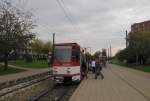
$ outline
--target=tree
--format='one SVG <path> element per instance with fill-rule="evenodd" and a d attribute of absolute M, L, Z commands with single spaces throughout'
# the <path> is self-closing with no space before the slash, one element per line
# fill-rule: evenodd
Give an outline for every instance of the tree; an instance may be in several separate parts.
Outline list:
<path fill-rule="evenodd" d="M 1 0 L 0 7 L 0 48 L 1 46 L 0 50 L 3 55 L 4 53 L 4 58 L 5 70 L 7 70 L 8 64 L 8 57 L 11 52 L 16 50 L 18 49 L 22 49 L 28 47 L 29 43 L 30 45 L 30 39 L 31 41 L 34 37 L 36 35 L 32 33 L 31 30 L 35 27 L 32 15 L 32 13 L 28 11 L 24 11 L 14 6 L 12 1 L 6 0 Z"/>
<path fill-rule="evenodd" d="M 52 50 L 52 45 L 51 41 L 46 41 L 48 42 L 44 43 L 43 49 L 43 53 L 46 54 L 50 51 Z"/>
<path fill-rule="evenodd" d="M 137 33 L 129 33 L 129 34 L 128 38 L 129 36 L 128 42 L 129 40 L 129 46 L 125 49 L 117 53 L 116 56 L 119 60 L 127 60 L 128 63 L 133 63 L 137 62 L 135 63 L 145 64 L 148 60 L 150 57 L 149 52 L 150 54 L 150 32 L 139 32 Z"/>
<path fill-rule="evenodd" d="M 100 56 L 101 52 L 100 51 L 96 51 L 98 52 L 95 52 L 93 56 L 95 57 L 93 58 L 98 58 Z"/>
<path fill-rule="evenodd" d="M 31 44 L 31 48 L 32 48 L 34 53 L 41 54 L 48 54 L 49 51 L 51 51 L 52 47 L 51 41 L 44 42 L 41 40 L 37 38 L 36 40 L 35 38 Z"/>
<path fill-rule="evenodd" d="M 150 39 L 149 41 L 150 37 L 150 32 L 141 32 L 137 33 L 130 33 L 129 36 L 129 45 L 128 49 L 130 53 L 135 55 L 136 57 L 135 56 L 136 62 L 139 62 L 141 64 L 145 64 L 147 60 L 150 56 L 149 54 L 150 52 Z"/>
<path fill-rule="evenodd" d="M 122 60 L 126 59 L 126 50 L 125 49 L 118 51 L 116 54 L 116 58 L 121 61 L 124 61 Z"/>
<path fill-rule="evenodd" d="M 37 38 L 38 39 L 34 39 L 31 44 L 31 47 L 34 53 L 41 54 L 42 54 L 43 45 L 44 45 L 43 41 Z"/>

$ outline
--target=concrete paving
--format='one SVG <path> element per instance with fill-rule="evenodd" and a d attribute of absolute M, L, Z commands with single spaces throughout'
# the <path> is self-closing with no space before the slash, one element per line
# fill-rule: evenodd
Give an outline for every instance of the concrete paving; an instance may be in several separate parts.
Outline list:
<path fill-rule="evenodd" d="M 96 81 L 94 78 L 94 76 L 93 74 L 89 74 L 89 78 L 82 81 L 81 83 L 70 99 L 70 101 L 150 101 L 150 74 L 127 68 L 124 68 L 120 66 L 114 65 L 110 65 L 109 63 L 108 67 L 103 69 L 103 71 L 102 71 L 105 77 L 102 81 L 99 77 Z"/>

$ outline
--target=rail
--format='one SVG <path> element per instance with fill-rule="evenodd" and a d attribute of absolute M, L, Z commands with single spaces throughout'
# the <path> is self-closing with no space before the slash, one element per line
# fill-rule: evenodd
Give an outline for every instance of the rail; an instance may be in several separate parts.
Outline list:
<path fill-rule="evenodd" d="M 0 91 L 0 97 L 1 97 L 8 94 L 19 90 L 20 89 L 27 88 L 25 87 L 31 86 L 35 84 L 45 80 L 52 77 L 52 75 L 48 75 L 46 76 L 45 76 L 41 78 L 36 79 L 22 83 L 21 83 L 17 85 L 15 85 L 11 87 L 5 88 Z"/>

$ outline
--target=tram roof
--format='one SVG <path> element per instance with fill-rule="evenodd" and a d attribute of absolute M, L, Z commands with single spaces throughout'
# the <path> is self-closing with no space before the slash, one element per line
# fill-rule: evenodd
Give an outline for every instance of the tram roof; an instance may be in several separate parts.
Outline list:
<path fill-rule="evenodd" d="M 57 43 L 54 45 L 59 46 L 75 46 L 79 47 L 81 46 L 77 43 Z"/>

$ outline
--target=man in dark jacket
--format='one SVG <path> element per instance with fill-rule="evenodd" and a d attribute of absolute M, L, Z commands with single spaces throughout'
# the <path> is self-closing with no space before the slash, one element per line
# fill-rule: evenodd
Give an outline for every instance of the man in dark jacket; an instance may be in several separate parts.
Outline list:
<path fill-rule="evenodd" d="M 101 77 L 101 79 L 104 79 L 104 76 L 101 71 L 102 71 L 102 67 L 100 63 L 99 58 L 97 58 L 96 61 L 95 66 L 96 64 L 96 67 L 95 78 L 96 80 L 99 74 Z"/>
<path fill-rule="evenodd" d="M 87 73 L 87 67 L 86 60 L 84 52 L 84 50 L 82 50 L 81 57 L 81 72 L 83 79 L 84 77 L 88 78 Z"/>

